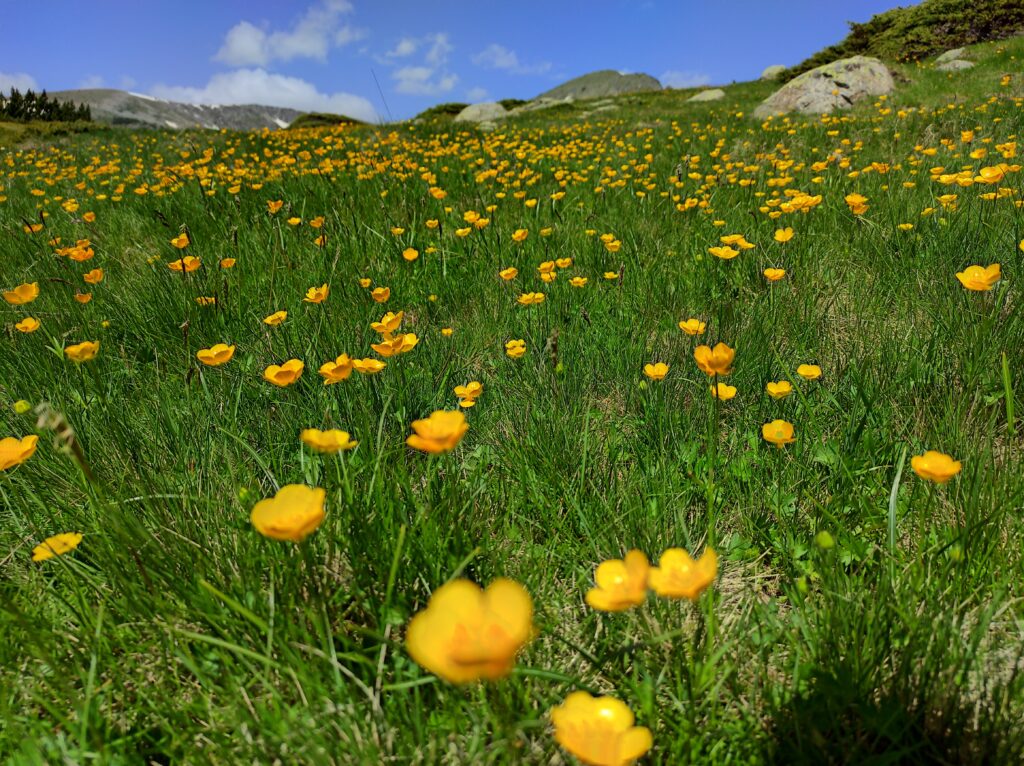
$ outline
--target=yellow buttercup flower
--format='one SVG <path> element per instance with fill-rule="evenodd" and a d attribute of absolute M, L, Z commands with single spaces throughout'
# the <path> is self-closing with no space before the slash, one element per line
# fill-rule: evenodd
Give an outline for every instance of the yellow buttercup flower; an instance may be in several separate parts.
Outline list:
<path fill-rule="evenodd" d="M 603 278 L 610 281 L 619 279 L 619 273 L 612 271 L 608 271 L 603 273 Z"/>
<path fill-rule="evenodd" d="M 377 287 L 371 292 L 371 296 L 375 302 L 382 303 L 386 302 L 390 298 L 391 292 L 390 287 Z"/>
<path fill-rule="evenodd" d="M 251 522 L 258 532 L 266 537 L 280 541 L 301 542 L 319 527 L 325 516 L 324 505 L 326 494 L 324 489 L 292 484 L 281 488 L 274 497 L 259 501 L 253 508 L 251 514 Z"/>
<path fill-rule="evenodd" d="M 776 382 L 770 382 L 766 384 L 766 391 L 773 399 L 782 399 L 790 395 L 793 391 L 791 383 L 787 380 L 783 380 Z"/>
<path fill-rule="evenodd" d="M 287 317 L 287 311 L 282 310 L 273 313 L 262 320 L 264 324 L 271 326 L 278 326 L 284 322 Z"/>
<path fill-rule="evenodd" d="M 171 239 L 170 242 L 176 249 L 183 249 L 189 245 L 190 241 L 187 233 L 183 233 Z"/>
<path fill-rule="evenodd" d="M 371 344 L 371 348 L 378 353 L 385 357 L 395 356 L 409 351 L 417 345 L 419 340 L 417 336 L 413 333 L 408 333 L 396 335 L 376 344 Z"/>
<path fill-rule="evenodd" d="M 320 366 L 319 373 L 324 379 L 324 385 L 331 385 L 345 380 L 349 378 L 354 368 L 352 359 L 346 354 L 342 354 L 333 361 L 327 362 Z"/>
<path fill-rule="evenodd" d="M 88 284 L 98 284 L 104 280 L 104 272 L 102 268 L 96 268 L 83 275 L 83 280 Z"/>
<path fill-rule="evenodd" d="M 454 388 L 454 392 L 460 400 L 459 403 L 461 407 L 468 408 L 475 405 L 475 401 L 483 392 L 483 387 L 481 383 L 477 381 L 472 381 L 465 385 L 459 385 Z"/>
<path fill-rule="evenodd" d="M 646 598 L 648 575 L 650 567 L 646 555 L 638 550 L 630 550 L 623 559 L 613 559 L 602 562 L 597 568 L 595 574 L 595 587 L 587 592 L 586 601 L 592 608 L 602 611 L 622 611 L 644 602 Z"/>
<path fill-rule="evenodd" d="M 523 356 L 526 352 L 525 340 L 520 339 L 506 341 L 505 348 L 506 355 L 514 359 L 517 359 Z"/>
<path fill-rule="evenodd" d="M 403 250 L 402 255 L 403 259 L 409 262 L 415 261 L 419 256 L 419 252 L 416 248 L 409 247 Z"/>
<path fill-rule="evenodd" d="M 325 283 L 319 287 L 311 287 L 307 289 L 304 302 L 316 304 L 322 303 L 329 295 L 329 285 Z"/>
<path fill-rule="evenodd" d="M 783 229 L 776 230 L 774 234 L 774 240 L 780 243 L 784 243 L 790 241 L 794 234 L 793 228 L 787 227 Z"/>
<path fill-rule="evenodd" d="M 266 368 L 263 374 L 265 380 L 279 387 L 285 387 L 293 384 L 298 381 L 302 374 L 304 369 L 304 364 L 301 360 L 295 359 L 291 359 L 280 365 L 271 365 Z"/>
<path fill-rule="evenodd" d="M 989 291 L 999 280 L 1001 276 L 1001 269 L 1000 264 L 992 264 L 986 268 L 976 265 L 969 266 L 962 272 L 957 272 L 956 277 L 967 290 L 977 291 Z"/>
<path fill-rule="evenodd" d="M 366 375 L 371 375 L 379 373 L 386 367 L 386 363 L 376 359 L 369 358 L 363 359 L 352 359 L 352 365 L 355 370 L 361 374 Z"/>
<path fill-rule="evenodd" d="M 794 428 L 792 424 L 784 420 L 776 419 L 769 423 L 764 424 L 762 428 L 762 434 L 764 439 L 781 450 L 785 445 L 795 441 Z"/>
<path fill-rule="evenodd" d="M 32 283 L 24 283 L 16 287 L 12 290 L 3 292 L 3 296 L 6 302 L 12 305 L 24 305 L 33 301 L 39 296 L 39 286 L 37 281 Z"/>
<path fill-rule="evenodd" d="M 570 279 L 570 285 L 574 287 L 580 288 L 585 287 L 588 282 L 588 278 L 584 277 L 577 276 Z"/>
<path fill-rule="evenodd" d="M 208 366 L 219 366 L 225 364 L 232 359 L 235 351 L 235 346 L 219 343 L 209 348 L 199 350 L 196 355 L 199 361 Z"/>
<path fill-rule="evenodd" d="M 545 293 L 535 292 L 528 292 L 521 295 L 517 300 L 520 305 L 528 306 L 543 303 L 546 298 Z"/>
<path fill-rule="evenodd" d="M 727 384 L 723 382 L 720 382 L 715 385 L 710 386 L 710 391 L 712 395 L 717 397 L 720 401 L 727 401 L 735 397 L 737 392 L 736 387 Z"/>
<path fill-rule="evenodd" d="M 413 421 L 412 428 L 415 433 L 409 436 L 406 440 L 407 445 L 415 449 L 432 454 L 437 454 L 450 451 L 456 447 L 469 429 L 469 425 L 461 411 L 443 411 L 439 410 L 433 412 L 429 418 Z"/>
<path fill-rule="evenodd" d="M 378 333 L 386 337 L 397 331 L 400 327 L 404 316 L 403 310 L 396 313 L 392 312 L 387 312 L 379 321 L 371 323 L 371 328 Z"/>
<path fill-rule="evenodd" d="M 85 304 L 89 303 L 92 299 L 92 293 L 77 293 L 73 296 L 75 301 L 81 304 Z"/>
<path fill-rule="evenodd" d="M 706 323 L 694 318 L 690 318 L 678 323 L 678 328 L 688 335 L 693 336 L 703 334 L 706 328 Z"/>
<path fill-rule="evenodd" d="M 283 200 L 268 200 L 267 203 L 268 212 L 273 215 L 277 213 L 281 209 L 283 205 Z"/>
<path fill-rule="evenodd" d="M 26 317 L 14 325 L 15 329 L 20 332 L 28 334 L 34 332 L 40 328 L 40 321 L 33 317 Z"/>
<path fill-rule="evenodd" d="M 528 235 L 528 229 L 517 229 L 512 235 L 512 240 L 518 243 L 524 242 Z"/>
<path fill-rule="evenodd" d="M 653 738 L 649 728 L 634 726 L 635 720 L 633 713 L 625 703 L 611 696 L 594 697 L 583 691 L 576 691 L 569 695 L 561 705 L 551 710 L 550 716 L 555 729 L 555 740 L 565 749 L 589 766 L 628 766 L 649 751 L 653 744 Z"/>
<path fill-rule="evenodd" d="M 697 561 L 693 560 L 686 550 L 678 548 L 669 548 L 662 553 L 657 567 L 650 570 L 649 577 L 649 584 L 652 590 L 660 596 L 672 598 L 683 598 L 695 601 L 714 580 L 717 575 L 718 560 L 716 552 L 708 547 Z"/>
<path fill-rule="evenodd" d="M 720 341 L 713 349 L 706 345 L 700 345 L 694 351 L 694 358 L 699 368 L 709 376 L 729 376 L 736 351 Z"/>
<path fill-rule="evenodd" d="M 349 432 L 335 429 L 324 431 L 313 429 L 304 429 L 300 436 L 302 442 L 313 449 L 322 453 L 331 454 L 352 449 L 358 445 L 357 441 L 351 440 Z"/>
<path fill-rule="evenodd" d="M 818 379 L 822 373 L 821 366 L 809 364 L 800 364 L 796 371 L 798 375 L 806 380 L 812 381 Z"/>
<path fill-rule="evenodd" d="M 773 282 L 781 280 L 786 275 L 786 271 L 784 269 L 774 268 L 766 268 L 762 273 L 769 282 Z"/>
<path fill-rule="evenodd" d="M 644 374 L 650 379 L 654 381 L 660 381 L 664 379 L 669 370 L 669 365 L 659 362 L 653 364 L 649 363 L 644 366 Z"/>
<path fill-rule="evenodd" d="M 21 438 L 13 437 L 6 437 L 0 440 L 0 471 L 4 471 L 19 465 L 29 459 L 36 451 L 38 439 L 38 435 L 29 435 Z"/>
<path fill-rule="evenodd" d="M 449 682 L 459 684 L 485 679 L 496 680 L 509 674 L 515 663 L 516 656 L 533 635 L 533 608 L 531 596 L 520 584 L 508 579 L 501 578 L 494 581 L 484 590 L 468 580 L 460 579 L 448 582 L 433 593 L 426 608 L 412 618 L 406 632 L 406 645 L 412 658 L 429 671 Z"/>
<path fill-rule="evenodd" d="M 97 355 L 100 345 L 99 341 L 83 341 L 83 342 L 67 347 L 64 350 L 67 357 L 72 361 L 79 363 L 85 362 L 91 360 Z"/>
<path fill-rule="evenodd" d="M 41 544 L 33 547 L 32 556 L 32 562 L 42 562 L 75 550 L 83 539 L 83 535 L 79 533 L 63 533 L 46 538 Z"/>
<path fill-rule="evenodd" d="M 718 258 L 725 260 L 729 260 L 734 258 L 739 255 L 739 251 L 729 246 L 725 245 L 726 246 L 716 246 L 708 248 L 709 253 Z"/>
<path fill-rule="evenodd" d="M 932 450 L 928 450 L 923 455 L 913 456 L 911 460 L 912 467 L 916 474 L 923 479 L 939 484 L 945 484 L 961 471 L 961 462 L 954 460 L 951 456 Z"/>
<path fill-rule="evenodd" d="M 171 262 L 167 265 L 170 270 L 178 272 L 191 273 L 199 269 L 201 265 L 201 260 L 193 256 L 185 256 L 182 258 Z"/>
<path fill-rule="evenodd" d="M 503 280 L 508 281 L 515 279 L 518 275 L 518 269 L 514 267 L 509 267 L 500 271 L 499 275 Z"/>

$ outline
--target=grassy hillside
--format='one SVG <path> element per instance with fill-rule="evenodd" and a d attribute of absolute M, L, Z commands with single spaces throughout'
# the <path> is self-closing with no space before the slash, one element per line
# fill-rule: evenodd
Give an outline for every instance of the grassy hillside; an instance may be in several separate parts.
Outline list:
<path fill-rule="evenodd" d="M 553 764 L 611 742 L 602 762 L 742 764 L 1019 763 L 1024 756 L 1024 481 L 1021 138 L 1024 40 L 977 46 L 977 68 L 952 77 L 917 63 L 900 68 L 908 80 L 895 95 L 834 116 L 753 121 L 748 115 L 772 84 L 735 84 L 720 103 L 686 104 L 687 92 L 648 93 L 512 118 L 488 133 L 450 123 L 308 128 L 271 132 L 110 132 L 0 150 L 0 326 L 0 761 L 12 764 L 86 763 Z M 583 712 L 575 725 L 562 706 L 574 691 L 618 698 L 642 728 L 621 741 Z M 657 572 L 630 555 L 632 581 L 616 587 L 617 564 L 598 566 L 641 550 Z M 421 424 L 435 411 L 464 413 L 466 431 Z M 486 610 L 465 581 L 485 586 L 503 578 Z M 696 571 L 674 547 L 705 558 Z M 335 455 L 308 446 L 335 437 Z"/>

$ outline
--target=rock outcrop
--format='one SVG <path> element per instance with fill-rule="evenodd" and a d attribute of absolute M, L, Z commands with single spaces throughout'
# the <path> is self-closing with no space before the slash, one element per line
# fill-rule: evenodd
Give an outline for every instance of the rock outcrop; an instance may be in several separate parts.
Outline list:
<path fill-rule="evenodd" d="M 705 102 L 721 100 L 725 97 L 725 91 L 721 89 L 707 89 L 696 94 L 688 99 L 686 100 L 689 102 Z"/>
<path fill-rule="evenodd" d="M 484 102 L 486 103 L 473 104 L 466 107 L 454 118 L 454 122 L 469 122 L 476 123 L 491 122 L 496 120 L 503 119 L 508 116 L 508 112 L 500 103 L 494 102 Z"/>
<path fill-rule="evenodd" d="M 769 97 L 752 112 L 759 119 L 795 111 L 806 114 L 821 114 L 847 108 L 864 99 L 890 93 L 894 87 L 894 81 L 887 67 L 880 60 L 870 57 L 857 56 L 847 59 L 842 59 L 806 72 L 792 80 Z"/>
<path fill-rule="evenodd" d="M 570 97 L 577 100 L 607 97 L 637 92 L 662 90 L 661 82 L 647 74 L 622 74 L 613 70 L 602 70 L 584 75 L 566 82 L 540 95 L 538 99 L 544 98 L 562 100 Z"/>
<path fill-rule="evenodd" d="M 786 67 L 782 65 L 772 65 L 765 68 L 761 74 L 760 79 L 764 81 L 775 81 L 786 71 Z"/>

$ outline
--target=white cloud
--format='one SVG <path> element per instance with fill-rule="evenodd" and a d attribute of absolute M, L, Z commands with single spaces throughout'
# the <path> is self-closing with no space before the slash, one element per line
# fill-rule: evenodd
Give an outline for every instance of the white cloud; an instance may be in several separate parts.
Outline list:
<path fill-rule="evenodd" d="M 448 57 L 454 49 L 446 33 L 437 33 L 418 38 L 403 38 L 379 60 L 387 64 L 396 64 L 395 59 L 409 57 L 421 49 L 425 50 L 422 63 L 402 66 L 392 72 L 396 92 L 409 95 L 437 95 L 449 92 L 454 89 L 459 80 L 459 76 L 447 70 Z"/>
<path fill-rule="evenodd" d="M 150 94 L 161 99 L 200 104 L 258 104 L 291 108 L 306 111 L 321 111 L 341 114 L 367 121 L 377 121 L 377 112 L 366 98 L 343 92 L 321 94 L 313 84 L 299 78 L 276 74 L 258 69 L 242 69 L 214 75 L 204 87 L 171 86 L 159 85 L 152 87 Z"/>
<path fill-rule="evenodd" d="M 289 30 L 264 30 L 248 21 L 241 21 L 229 30 L 221 47 L 214 58 L 230 66 L 265 66 L 275 60 L 288 61 L 297 58 L 310 58 L 325 62 L 331 45 L 342 46 L 366 36 L 367 31 L 341 24 L 342 17 L 354 10 L 349 0 L 323 0 L 309 8 Z"/>
<path fill-rule="evenodd" d="M 103 88 L 105 82 L 103 77 L 98 75 L 90 75 L 83 79 L 79 84 L 79 88 L 84 89 L 96 89 Z"/>
<path fill-rule="evenodd" d="M 663 86 L 674 88 L 691 88 L 709 84 L 711 79 L 708 74 L 696 72 L 671 70 L 663 73 L 659 78 Z"/>
<path fill-rule="evenodd" d="M 475 65 L 495 69 L 507 71 L 516 74 L 531 75 L 544 74 L 552 68 L 550 62 L 543 62 L 532 65 L 527 65 L 521 62 L 515 52 L 499 44 L 492 43 L 483 50 L 473 56 L 471 60 Z"/>
<path fill-rule="evenodd" d="M 21 73 L 6 73 L 0 72 L 0 92 L 7 93 L 13 88 L 23 91 L 30 89 L 38 90 L 38 83 L 34 78 L 27 74 Z"/>
<path fill-rule="evenodd" d="M 467 100 L 473 103 L 479 103 L 485 101 L 488 96 L 488 90 L 478 86 L 472 88 L 466 92 L 466 96 Z"/>

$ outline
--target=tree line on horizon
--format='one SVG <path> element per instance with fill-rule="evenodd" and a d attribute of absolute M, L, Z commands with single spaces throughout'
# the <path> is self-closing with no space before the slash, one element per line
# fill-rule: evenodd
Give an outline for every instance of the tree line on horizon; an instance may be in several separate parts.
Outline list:
<path fill-rule="evenodd" d="M 0 118 L 19 122 L 40 121 L 49 122 L 92 121 L 91 110 L 88 104 L 76 104 L 71 101 L 62 101 L 50 97 L 44 89 L 39 94 L 28 88 L 23 94 L 16 88 L 12 88 L 8 96 L 0 90 Z"/>

